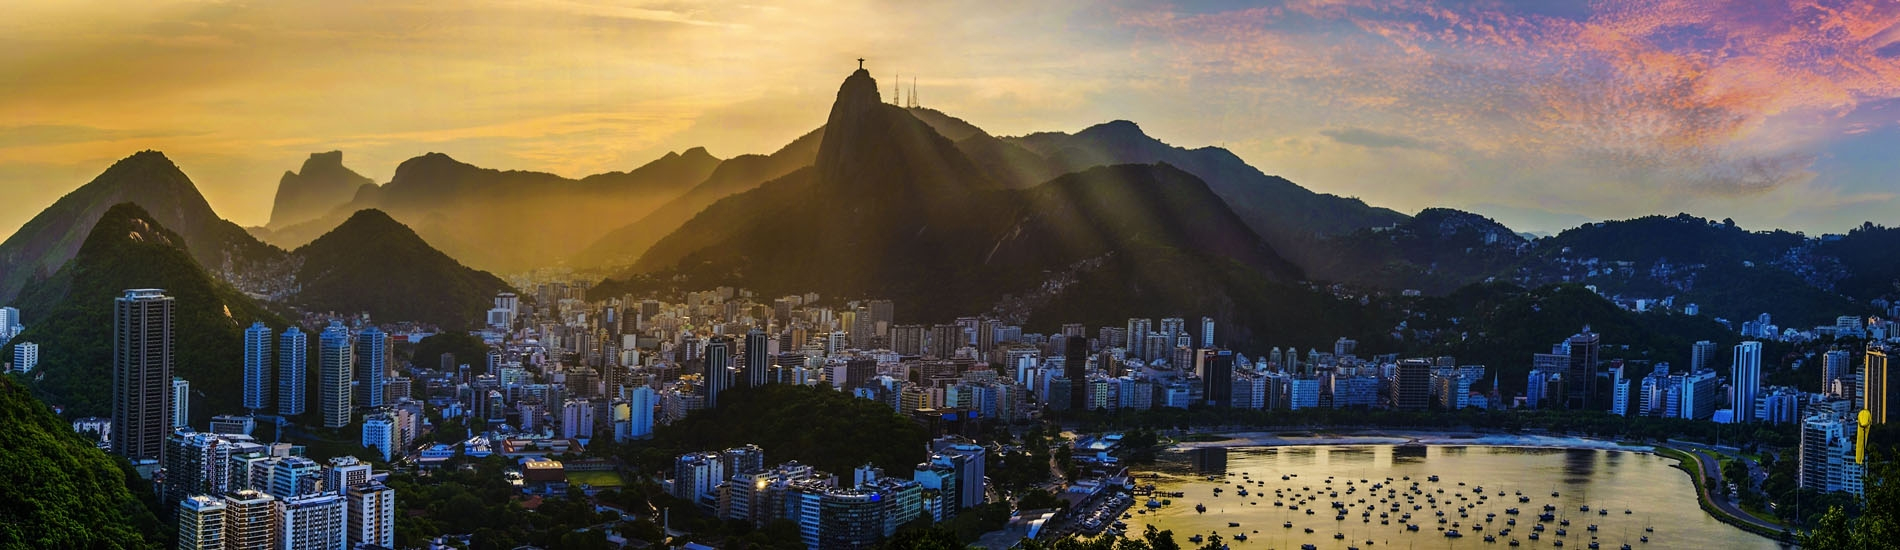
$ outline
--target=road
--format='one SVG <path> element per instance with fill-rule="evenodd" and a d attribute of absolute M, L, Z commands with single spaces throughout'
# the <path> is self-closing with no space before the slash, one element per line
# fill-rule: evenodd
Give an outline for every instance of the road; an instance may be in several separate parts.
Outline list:
<path fill-rule="evenodd" d="M 1699 484 L 1704 497 L 1723 513 L 1739 520 L 1762 528 L 1772 532 L 1781 532 L 1785 530 L 1783 526 L 1760 519 L 1744 511 L 1733 501 L 1726 496 L 1726 491 L 1722 490 L 1725 486 L 1720 479 L 1720 461 L 1706 449 L 1693 447 L 1679 446 L 1676 449 L 1694 456 L 1700 464 L 1703 478 Z"/>

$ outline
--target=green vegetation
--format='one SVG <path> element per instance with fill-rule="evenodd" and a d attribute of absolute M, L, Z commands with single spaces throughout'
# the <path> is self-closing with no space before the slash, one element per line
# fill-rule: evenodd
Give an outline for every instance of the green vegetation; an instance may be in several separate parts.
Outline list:
<path fill-rule="evenodd" d="M 586 485 L 597 489 L 614 488 L 624 486 L 625 482 L 619 474 L 612 471 L 587 471 L 583 472 L 568 472 L 566 477 L 570 484 L 576 486 Z"/>
<path fill-rule="evenodd" d="M 41 358 L 30 385 L 40 399 L 61 406 L 71 416 L 104 416 L 109 414 L 109 376 L 114 300 L 130 288 L 161 288 L 174 299 L 174 375 L 189 380 L 194 389 L 193 421 L 200 422 L 217 412 L 235 411 L 240 408 L 242 329 L 259 320 L 280 331 L 286 323 L 226 283 L 214 279 L 193 260 L 180 236 L 161 226 L 139 206 L 127 202 L 113 207 L 103 216 L 73 260 L 51 278 L 30 286 L 20 299 L 23 314 L 37 320 L 16 340 L 39 343 Z"/>
<path fill-rule="evenodd" d="M 1895 541 L 1900 541 L 1900 462 L 1869 456 L 1868 469 L 1864 482 L 1866 491 L 1865 511 L 1857 517 L 1851 517 L 1849 511 L 1839 506 L 1830 507 L 1824 515 L 1817 520 L 1815 528 L 1799 536 L 1799 545 L 1806 550 L 1869 550 L 1893 548 Z"/>
<path fill-rule="evenodd" d="M 415 344 L 411 357 L 416 365 L 423 368 L 439 368 L 441 356 L 446 353 L 454 355 L 454 363 L 459 364 L 468 364 L 476 374 L 494 374 L 486 372 L 486 357 L 489 347 L 479 337 L 463 332 L 448 331 L 435 334 L 424 338 Z"/>
<path fill-rule="evenodd" d="M 0 473 L 0 548 L 167 548 L 160 524 L 146 503 L 137 498 L 127 484 L 139 479 L 125 460 L 111 457 L 78 434 L 13 380 L 0 378 L 0 426 L 0 464 L 7 465 Z M 142 494 L 150 494 L 149 487 L 140 482 Z"/>
<path fill-rule="evenodd" d="M 763 448 L 770 464 L 795 460 L 823 471 L 844 475 L 869 462 L 894 475 L 902 475 L 924 460 L 929 436 L 913 420 L 895 414 L 888 406 L 825 388 L 774 383 L 760 388 L 740 388 L 721 393 L 719 408 L 696 411 L 681 420 L 658 428 L 652 441 L 630 444 L 626 450 L 648 471 L 668 471 L 675 456 L 688 452 L 723 449 L 752 443 Z"/>
<path fill-rule="evenodd" d="M 437 324 L 448 331 L 482 326 L 495 294 L 510 289 L 506 283 L 489 273 L 468 268 L 429 245 L 408 228 L 377 209 L 361 210 L 335 229 L 292 253 L 304 262 L 297 278 L 302 288 L 295 297 L 308 311 L 369 312 L 375 320 L 411 320 Z"/>
<path fill-rule="evenodd" d="M 443 533 L 471 535 L 469 548 L 504 550 L 526 545 L 554 548 L 609 549 L 603 530 L 586 528 L 620 520 L 616 513 L 595 513 L 593 504 L 575 489 L 565 497 L 547 497 L 533 510 L 525 509 L 517 488 L 507 483 L 502 474 L 511 464 L 508 459 L 495 455 L 469 464 L 430 472 L 426 475 L 398 472 L 390 476 L 388 485 L 397 491 L 396 545 L 404 548 L 424 546 L 429 538 Z"/>

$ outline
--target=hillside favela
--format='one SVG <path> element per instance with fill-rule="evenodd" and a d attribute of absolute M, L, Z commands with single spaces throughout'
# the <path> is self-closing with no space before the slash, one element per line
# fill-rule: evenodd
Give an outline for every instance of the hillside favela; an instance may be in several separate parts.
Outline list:
<path fill-rule="evenodd" d="M 526 549 L 1449 550 L 1900 549 L 1900 207 L 1900 3 L 1893 0 L 1286 0 L 1014 2 L 380 1 L 21 0 L 0 5 L 0 548 L 241 550 Z"/>

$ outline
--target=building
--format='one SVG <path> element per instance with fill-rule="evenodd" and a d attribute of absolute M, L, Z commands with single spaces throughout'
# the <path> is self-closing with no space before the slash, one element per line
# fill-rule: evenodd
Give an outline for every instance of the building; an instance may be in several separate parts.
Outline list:
<path fill-rule="evenodd" d="M 1862 408 L 1870 413 L 1874 424 L 1886 424 L 1889 420 L 1892 394 L 1890 384 L 1887 348 L 1883 345 L 1874 344 L 1867 347 L 1864 357 L 1864 370 L 1861 378 Z"/>
<path fill-rule="evenodd" d="M 319 375 L 319 409 L 323 426 L 327 428 L 339 428 L 347 426 L 352 421 L 353 399 L 351 384 L 353 355 L 350 331 L 339 322 L 333 320 L 319 337 L 318 361 Z"/>
<path fill-rule="evenodd" d="M 394 525 L 396 496 L 394 490 L 378 482 L 366 482 L 350 486 L 345 491 L 347 515 L 347 542 L 351 549 L 365 544 L 394 548 Z"/>
<path fill-rule="evenodd" d="M 932 453 L 929 458 L 930 463 L 951 468 L 955 473 L 958 484 L 955 492 L 957 509 L 970 508 L 987 502 L 985 494 L 985 465 L 986 449 L 967 440 L 953 437 L 946 437 L 935 440 L 931 443 Z"/>
<path fill-rule="evenodd" d="M 269 327 L 260 321 L 254 323 L 243 332 L 243 390 L 242 401 L 243 407 L 254 412 L 269 407 L 273 356 L 271 346 L 273 334 Z"/>
<path fill-rule="evenodd" d="M 1680 392 L 1680 418 L 1696 420 L 1710 420 L 1719 406 L 1721 398 L 1721 381 L 1713 370 L 1705 370 L 1692 373 L 1683 379 Z"/>
<path fill-rule="evenodd" d="M 13 371 L 22 374 L 31 372 L 37 365 L 39 358 L 39 345 L 32 342 L 20 342 L 14 345 L 14 360 Z"/>
<path fill-rule="evenodd" d="M 1581 332 L 1568 339 L 1569 357 L 1570 361 L 1565 375 L 1566 403 L 1568 409 L 1590 409 L 1595 407 L 1597 370 L 1600 344 L 1600 335 L 1592 332 L 1587 324 Z"/>
<path fill-rule="evenodd" d="M 354 380 L 355 392 L 353 405 L 357 407 L 377 407 L 386 404 L 384 393 L 387 373 L 386 364 L 388 336 L 375 326 L 369 326 L 358 334 L 354 346 L 355 376 Z"/>
<path fill-rule="evenodd" d="M 732 378 L 730 373 L 732 354 L 730 339 L 723 337 L 715 337 L 708 340 L 704 353 L 704 375 L 703 392 L 706 408 L 717 408 L 719 400 L 719 395 L 730 386 Z"/>
<path fill-rule="evenodd" d="M 274 504 L 278 519 L 277 539 L 285 550 L 345 550 L 348 546 L 348 509 L 346 499 L 340 494 L 326 492 L 315 494 L 279 499 Z"/>
<path fill-rule="evenodd" d="M 216 434 L 232 434 L 251 435 L 254 431 L 256 423 L 255 417 L 234 415 L 216 415 L 211 418 L 208 427 L 208 432 Z"/>
<path fill-rule="evenodd" d="M 278 535 L 278 516 L 275 509 L 276 498 L 256 490 L 242 489 L 225 493 L 222 498 L 226 510 L 222 527 L 226 550 L 273 550 L 277 547 Z"/>
<path fill-rule="evenodd" d="M 1856 462 L 1854 448 L 1857 429 L 1856 422 L 1832 411 L 1817 412 L 1802 421 L 1797 482 L 1800 488 L 1824 492 L 1846 492 L 1857 495 L 1864 494 L 1861 479 L 1864 473 L 1862 465 Z"/>
<path fill-rule="evenodd" d="M 131 289 L 115 300 L 112 351 L 112 405 L 111 440 L 113 452 L 134 461 L 161 459 L 165 438 L 173 424 L 171 398 L 174 299 L 159 289 Z"/>
<path fill-rule="evenodd" d="M 362 424 L 361 444 L 365 449 L 374 448 L 383 461 L 388 462 L 398 452 L 399 428 L 391 414 L 387 413 L 377 413 L 366 416 Z"/>
<path fill-rule="evenodd" d="M 277 364 L 278 368 L 277 403 L 278 414 L 285 416 L 295 416 L 304 414 L 306 410 L 307 337 L 296 325 L 285 329 L 278 338 Z"/>
<path fill-rule="evenodd" d="M 744 341 L 745 371 L 744 375 L 748 387 L 759 387 L 767 384 L 772 352 L 768 337 L 763 330 L 755 327 L 747 332 Z"/>
<path fill-rule="evenodd" d="M 1202 350 L 1201 354 L 1203 366 L 1201 374 L 1203 385 L 1203 394 L 1208 406 L 1220 408 L 1232 408 L 1233 402 L 1234 353 L 1230 350 L 1222 349 L 1220 350 Z"/>
<path fill-rule="evenodd" d="M 1761 389 L 1762 371 L 1761 343 L 1757 341 L 1744 341 L 1734 347 L 1734 353 L 1731 384 L 1732 392 L 1733 418 L 1737 423 L 1756 419 L 1757 399 Z"/>
<path fill-rule="evenodd" d="M 173 377 L 170 386 L 170 404 L 171 410 L 169 415 L 170 423 L 169 428 L 180 428 L 189 426 L 190 396 L 191 390 L 189 382 L 181 378 Z"/>
<path fill-rule="evenodd" d="M 640 386 L 632 388 L 625 392 L 626 407 L 628 407 L 627 426 L 624 432 L 624 439 L 646 439 L 652 437 L 654 426 L 657 393 L 649 386 Z"/>
<path fill-rule="evenodd" d="M 1697 341 L 1692 346 L 1691 364 L 1689 366 L 1689 372 L 1694 372 L 1713 367 L 1713 358 L 1717 348 L 1715 343 L 1711 341 Z"/>
<path fill-rule="evenodd" d="M 342 456 L 329 459 L 322 468 L 321 491 L 326 492 L 333 492 L 341 495 L 346 488 L 371 481 L 372 471 L 370 464 L 362 462 L 353 456 Z"/>
<path fill-rule="evenodd" d="M 1851 352 L 1844 349 L 1831 349 L 1824 354 L 1822 360 L 1822 384 L 1823 392 L 1834 397 L 1842 397 L 1852 399 L 1859 396 L 1839 393 L 1836 389 L 1842 387 L 1840 383 L 1851 374 Z"/>
<path fill-rule="evenodd" d="M 590 439 L 594 437 L 595 417 L 593 403 L 586 399 L 570 399 L 563 403 L 562 410 L 561 437 L 565 439 Z"/>
<path fill-rule="evenodd" d="M 1407 359 L 1401 361 L 1397 366 L 1392 389 L 1392 408 L 1402 410 L 1423 410 L 1428 407 L 1431 393 L 1432 362 L 1424 359 Z"/>
<path fill-rule="evenodd" d="M 292 456 L 280 458 L 274 461 L 269 470 L 266 492 L 276 498 L 285 499 L 319 492 L 322 470 L 316 462 L 304 457 Z"/>
<path fill-rule="evenodd" d="M 195 495 L 180 501 L 176 521 L 178 529 L 177 548 L 181 550 L 225 550 L 224 525 L 227 507 L 223 500 L 211 496 Z"/>
<path fill-rule="evenodd" d="M 676 459 L 672 489 L 673 496 L 696 504 L 707 509 L 712 509 L 716 504 L 717 496 L 715 488 L 727 479 L 720 453 L 702 452 L 682 455 Z"/>

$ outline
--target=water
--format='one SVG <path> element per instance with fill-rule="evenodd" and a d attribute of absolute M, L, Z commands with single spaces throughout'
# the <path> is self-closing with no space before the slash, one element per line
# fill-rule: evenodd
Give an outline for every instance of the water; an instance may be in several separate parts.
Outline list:
<path fill-rule="evenodd" d="M 1586 549 L 1594 534 L 1602 550 L 1616 550 L 1626 542 L 1635 550 L 1697 549 L 1749 550 L 1778 548 L 1778 543 L 1717 521 L 1699 509 L 1689 475 L 1672 467 L 1674 461 L 1648 454 L 1619 451 L 1477 446 L 1377 446 L 1308 446 L 1196 449 L 1165 455 L 1155 469 L 1160 479 L 1147 479 L 1149 471 L 1141 471 L 1141 484 L 1154 483 L 1159 491 L 1184 491 L 1171 505 L 1137 514 L 1146 507 L 1138 502 L 1127 521 L 1129 534 L 1136 536 L 1149 524 L 1174 531 L 1177 542 L 1190 549 L 1189 535 L 1217 533 L 1234 549 L 1288 550 L 1310 542 L 1320 549 L 1508 549 L 1511 538 L 1521 541 L 1517 550 L 1554 549 L 1553 540 L 1564 540 L 1563 550 Z M 1558 521 L 1547 522 L 1538 542 L 1528 539 L 1545 504 L 1556 505 L 1555 518 L 1570 520 L 1566 536 L 1557 536 Z M 1420 530 L 1408 533 L 1399 514 L 1408 512 Z M 1332 501 L 1347 503 L 1346 520 L 1337 520 Z M 1439 528 L 1451 528 L 1456 521 L 1463 538 L 1446 538 Z M 1303 497 L 1310 500 L 1297 511 L 1289 509 Z M 1247 533 L 1248 541 L 1233 541 L 1233 533 Z M 1196 502 L 1207 506 L 1206 514 L 1194 511 Z M 1484 543 L 1485 534 L 1496 535 L 1496 543 Z M 1381 525 L 1380 512 L 1388 514 L 1389 525 Z M 1520 515 L 1507 515 L 1506 508 L 1519 508 Z M 1414 481 L 1424 494 L 1410 493 Z M 1468 517 L 1459 517 L 1458 507 L 1465 506 Z M 1436 523 L 1441 509 L 1448 523 Z M 1401 505 L 1399 513 L 1390 510 L 1393 501 Z M 1236 495 L 1243 485 L 1251 495 Z M 1484 501 L 1473 491 L 1482 486 Z M 1531 501 L 1519 503 L 1519 491 Z M 1371 485 L 1385 483 L 1376 493 Z M 1497 514 L 1488 524 L 1486 513 Z M 1515 516 L 1516 527 L 1505 524 Z"/>

